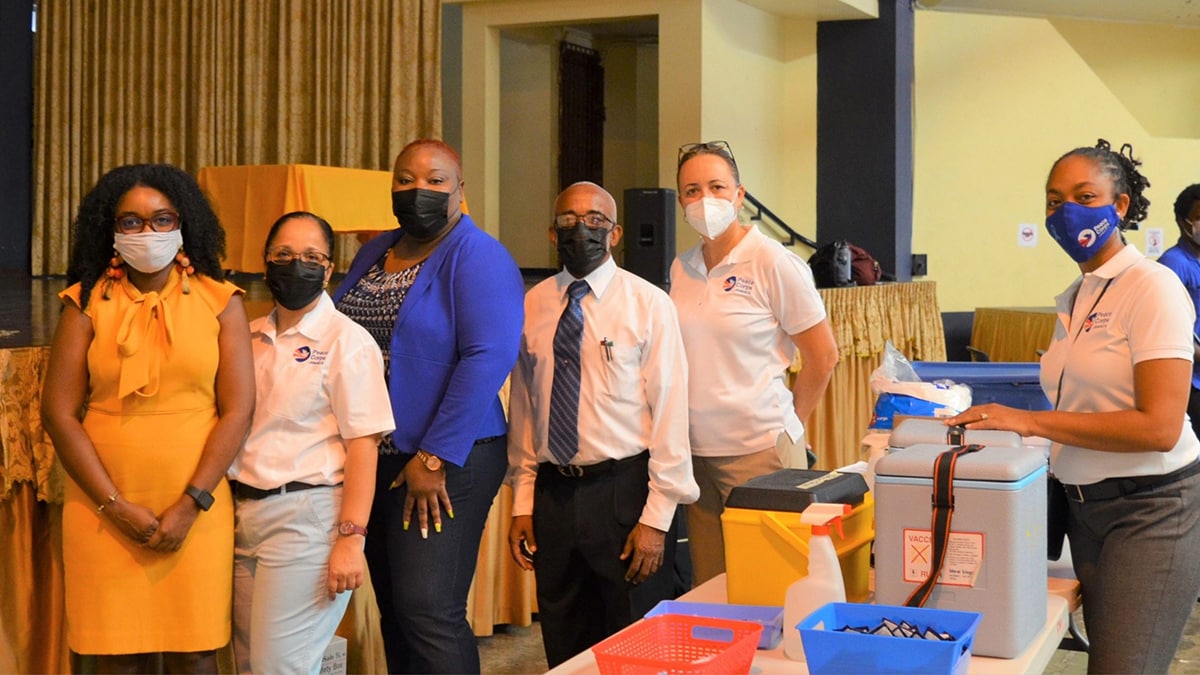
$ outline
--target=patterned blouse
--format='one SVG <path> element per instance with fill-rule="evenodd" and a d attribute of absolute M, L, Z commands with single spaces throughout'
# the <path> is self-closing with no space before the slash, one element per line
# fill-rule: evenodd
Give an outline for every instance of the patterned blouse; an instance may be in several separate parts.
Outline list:
<path fill-rule="evenodd" d="M 390 347 L 393 331 L 400 307 L 422 266 L 423 262 L 396 273 L 388 273 L 383 267 L 388 254 L 386 253 L 362 276 L 355 286 L 348 289 L 336 306 L 338 310 L 366 329 L 379 345 L 384 362 L 385 379 L 390 381 Z M 380 452 L 384 454 L 397 454 L 398 450 L 394 446 L 390 433 L 380 441 Z"/>

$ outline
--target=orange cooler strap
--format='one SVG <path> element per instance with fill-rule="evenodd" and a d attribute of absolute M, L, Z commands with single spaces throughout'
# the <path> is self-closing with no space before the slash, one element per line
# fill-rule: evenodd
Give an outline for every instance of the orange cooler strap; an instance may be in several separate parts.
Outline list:
<path fill-rule="evenodd" d="M 935 585 L 945 559 L 954 508 L 953 479 L 956 463 L 959 457 L 983 449 L 982 444 L 959 445 L 939 455 L 935 461 L 933 473 L 932 510 L 932 530 L 933 548 L 929 574 L 927 578 L 919 587 L 915 589 L 905 602 L 905 606 L 914 607 L 923 607 L 928 600 Z"/>

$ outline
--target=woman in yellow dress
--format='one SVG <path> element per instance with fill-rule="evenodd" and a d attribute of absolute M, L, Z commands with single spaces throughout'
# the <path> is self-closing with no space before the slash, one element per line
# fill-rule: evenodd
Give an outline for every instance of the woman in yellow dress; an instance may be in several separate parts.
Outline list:
<path fill-rule="evenodd" d="M 224 475 L 247 433 L 255 398 L 248 325 L 240 289 L 222 279 L 223 229 L 193 178 L 173 165 L 129 165 L 108 172 L 82 200 L 74 226 L 68 288 L 60 295 L 65 306 L 54 337 L 42 406 L 44 421 L 68 476 L 63 513 L 63 539 L 68 637 L 74 672 L 216 672 L 216 651 L 230 640 L 234 508 Z"/>

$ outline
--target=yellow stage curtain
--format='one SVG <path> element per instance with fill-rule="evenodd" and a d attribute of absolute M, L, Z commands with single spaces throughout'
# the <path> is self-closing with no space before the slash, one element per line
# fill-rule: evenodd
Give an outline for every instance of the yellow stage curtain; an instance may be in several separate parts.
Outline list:
<path fill-rule="evenodd" d="M 807 438 L 818 457 L 817 468 L 832 469 L 857 461 L 860 457 L 860 442 L 868 427 L 875 399 L 869 384 L 871 374 L 881 363 L 885 344 L 889 339 L 909 360 L 946 361 L 946 350 L 944 332 L 938 307 L 935 282 L 912 282 L 820 290 L 840 353 L 840 359 L 825 395 L 806 424 Z"/>
<path fill-rule="evenodd" d="M 202 166 L 299 163 L 390 171 L 397 150 L 414 138 L 441 134 L 440 0 L 171 0 L 56 0 L 39 4 L 35 64 L 34 200 L 32 270 L 35 275 L 65 273 L 69 251 L 70 223 L 81 197 L 107 169 L 126 163 L 163 162 L 175 164 L 195 175 Z M 357 246 L 353 236 L 338 237 L 346 250 Z"/>

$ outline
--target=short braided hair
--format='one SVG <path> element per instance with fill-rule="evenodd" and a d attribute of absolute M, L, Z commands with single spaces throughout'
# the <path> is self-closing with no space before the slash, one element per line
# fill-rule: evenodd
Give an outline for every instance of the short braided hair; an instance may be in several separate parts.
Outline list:
<path fill-rule="evenodd" d="M 1144 190 L 1150 186 L 1150 181 L 1137 169 L 1143 163 L 1134 157 L 1132 145 L 1128 143 L 1123 144 L 1118 151 L 1113 151 L 1109 142 L 1101 137 L 1094 147 L 1078 147 L 1062 155 L 1051 168 L 1051 173 L 1063 159 L 1073 156 L 1081 156 L 1090 159 L 1098 165 L 1113 181 L 1115 195 L 1127 194 L 1131 202 L 1119 226 L 1121 230 L 1136 230 L 1139 224 L 1147 217 L 1150 200 L 1144 196 Z"/>

